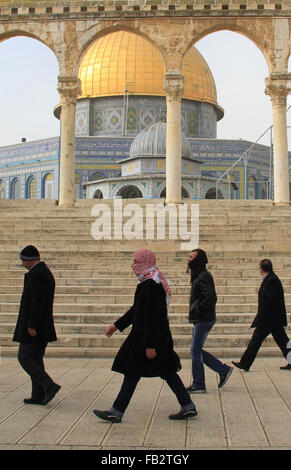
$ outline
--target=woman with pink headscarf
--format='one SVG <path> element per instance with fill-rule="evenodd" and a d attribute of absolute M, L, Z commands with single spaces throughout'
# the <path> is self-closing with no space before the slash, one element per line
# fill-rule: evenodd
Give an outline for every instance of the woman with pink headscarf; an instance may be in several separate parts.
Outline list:
<path fill-rule="evenodd" d="M 136 289 L 133 306 L 120 318 L 106 329 L 106 336 L 111 337 L 117 329 L 122 331 L 132 324 L 132 330 L 122 345 L 113 362 L 112 370 L 124 374 L 124 380 L 120 391 L 112 407 L 107 411 L 94 410 L 95 415 L 104 420 L 116 423 L 120 423 L 137 385 L 141 377 L 160 377 L 165 380 L 176 396 L 181 406 L 181 410 L 177 413 L 169 416 L 170 419 L 177 420 L 196 417 L 197 413 L 196 408 L 189 394 L 177 373 L 181 368 L 180 360 L 173 348 L 173 341 L 169 326 L 168 315 L 168 307 L 171 295 L 171 291 L 165 278 L 157 267 L 155 254 L 151 250 L 145 249 L 134 252 L 133 257 L 132 269 L 140 282 Z"/>

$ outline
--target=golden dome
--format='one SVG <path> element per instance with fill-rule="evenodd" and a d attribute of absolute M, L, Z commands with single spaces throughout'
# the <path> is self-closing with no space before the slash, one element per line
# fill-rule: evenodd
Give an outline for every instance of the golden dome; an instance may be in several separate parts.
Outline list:
<path fill-rule="evenodd" d="M 79 71 L 79 78 L 82 83 L 82 93 L 78 98 L 87 98 L 123 95 L 126 88 L 134 95 L 165 96 L 163 86 L 165 75 L 165 68 L 159 52 L 144 38 L 136 34 L 124 31 L 119 31 L 107 35 L 95 41 L 87 51 L 82 60 Z M 211 72 L 207 64 L 196 48 L 192 47 L 187 54 L 184 60 L 182 73 L 184 77 L 184 93 L 183 98 L 203 102 L 207 102 L 215 105 L 219 120 L 223 117 L 223 111 L 217 104 L 216 86 Z"/>

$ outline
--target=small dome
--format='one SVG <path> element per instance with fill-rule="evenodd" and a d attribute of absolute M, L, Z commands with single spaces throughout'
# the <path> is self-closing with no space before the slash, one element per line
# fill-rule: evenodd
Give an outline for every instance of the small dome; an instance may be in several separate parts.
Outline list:
<path fill-rule="evenodd" d="M 153 124 L 148 128 L 139 133 L 134 139 L 130 148 L 130 153 L 129 158 L 145 156 L 150 157 L 166 157 L 166 140 L 167 124 L 162 122 L 157 123 Z M 191 149 L 188 140 L 182 131 L 181 139 L 182 137 L 182 157 L 191 157 Z"/>

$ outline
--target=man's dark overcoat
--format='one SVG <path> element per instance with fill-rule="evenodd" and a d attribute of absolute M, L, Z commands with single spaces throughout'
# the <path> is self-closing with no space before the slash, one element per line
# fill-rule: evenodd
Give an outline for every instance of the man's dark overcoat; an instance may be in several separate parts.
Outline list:
<path fill-rule="evenodd" d="M 272 270 L 264 279 L 260 287 L 258 294 L 258 312 L 251 326 L 252 327 L 256 327 L 261 326 L 274 328 L 287 325 L 287 321 L 283 287 L 281 282 L 277 275 Z"/>
<path fill-rule="evenodd" d="M 135 294 L 133 306 L 119 319 L 115 323 L 116 328 L 122 331 L 132 324 L 132 329 L 117 354 L 111 370 L 136 377 L 161 377 L 166 376 L 181 369 L 180 359 L 173 349 L 173 341 L 169 326 L 167 311 L 165 290 L 162 285 L 157 283 L 152 279 L 148 279 L 138 284 Z M 153 348 L 157 351 L 157 356 L 151 360 L 146 357 L 146 348 Z"/>
<path fill-rule="evenodd" d="M 216 318 L 216 306 L 217 298 L 214 281 L 212 276 L 210 272 L 205 268 L 203 268 L 192 281 L 190 297 L 189 304 L 189 322 L 194 324 L 198 322 L 215 322 Z"/>
<path fill-rule="evenodd" d="M 35 340 L 43 342 L 51 342 L 57 339 L 54 325 L 53 314 L 53 305 L 55 286 L 55 281 L 53 275 L 44 262 L 40 262 L 24 275 L 24 287 L 21 300 L 18 318 L 13 338 L 14 341 L 24 344 L 33 343 Z M 34 338 L 28 334 L 28 328 L 32 328 L 36 330 L 37 334 Z"/>

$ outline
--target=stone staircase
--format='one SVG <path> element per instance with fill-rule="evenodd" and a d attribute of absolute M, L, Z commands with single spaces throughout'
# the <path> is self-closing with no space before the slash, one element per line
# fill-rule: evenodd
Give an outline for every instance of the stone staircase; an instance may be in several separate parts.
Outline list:
<path fill-rule="evenodd" d="M 92 208 L 98 204 L 105 204 L 113 211 L 114 201 L 79 200 L 74 208 L 57 207 L 55 201 L 16 201 L 0 201 L 0 342 L 2 355 L 15 355 L 19 346 L 11 341 L 17 317 L 22 290 L 24 270 L 18 258 L 19 251 L 27 244 L 34 244 L 40 250 L 42 258 L 53 272 L 56 280 L 56 291 L 54 311 L 58 340 L 47 347 L 47 356 L 62 356 L 113 357 L 128 332 L 117 333 L 109 340 L 104 334 L 106 326 L 114 321 L 131 306 L 137 281 L 131 270 L 132 252 L 137 249 L 147 247 L 156 252 L 159 267 L 166 277 L 172 289 L 172 298 L 170 306 L 170 322 L 176 350 L 182 358 L 189 358 L 192 326 L 188 323 L 189 277 L 185 271 L 189 251 L 181 251 L 181 240 L 136 240 L 95 240 L 90 232 L 97 215 L 92 215 Z M 273 206 L 270 201 L 185 201 L 190 211 L 190 203 L 199 205 L 199 246 L 207 251 L 209 262 L 208 268 L 214 276 L 218 296 L 217 313 L 217 322 L 207 340 L 206 349 L 221 357 L 239 357 L 245 348 L 253 331 L 249 328 L 257 309 L 257 292 L 260 282 L 258 266 L 259 260 L 267 256 L 273 260 L 274 269 L 281 279 L 284 286 L 289 323 L 291 314 L 291 208 L 287 206 Z M 270 336 L 264 343 L 260 355 L 277 356 L 280 352 Z M 144 212 L 147 204 L 161 201 L 131 200 L 122 204 L 137 204 Z M 167 231 L 172 222 L 167 220 Z M 123 216 L 124 221 L 129 219 Z"/>

